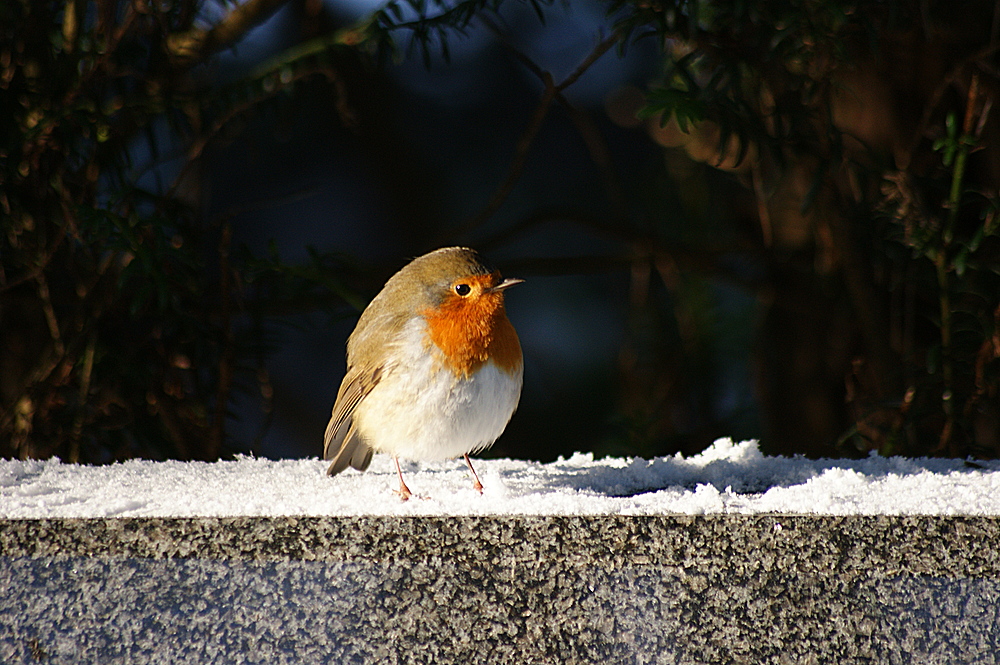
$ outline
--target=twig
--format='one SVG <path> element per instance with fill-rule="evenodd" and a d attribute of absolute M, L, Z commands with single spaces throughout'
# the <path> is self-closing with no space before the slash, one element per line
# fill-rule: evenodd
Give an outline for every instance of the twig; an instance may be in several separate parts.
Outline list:
<path fill-rule="evenodd" d="M 621 35 L 616 31 L 609 36 L 602 40 L 575 70 L 557 86 L 557 90 L 561 92 L 577 81 L 585 72 L 591 66 L 613 46 L 621 39 Z"/>
<path fill-rule="evenodd" d="M 605 53 L 622 38 L 617 31 L 597 44 L 588 56 L 559 84 L 555 83 L 550 73 L 544 70 L 524 54 L 509 43 L 498 26 L 487 17 L 480 17 L 481 21 L 498 37 L 503 45 L 511 51 L 515 58 L 542 80 L 544 91 L 528 125 L 516 143 L 514 156 L 504 179 L 481 211 L 449 234 L 460 237 L 481 225 L 497 211 L 509 195 L 522 174 L 528 153 L 554 100 L 569 110 L 572 119 L 583 136 L 592 157 L 599 167 L 610 169 L 610 159 L 602 142 L 587 125 L 587 121 L 578 114 L 560 92 L 574 83 Z M 612 172 L 607 171 L 610 192 L 615 199 L 620 192 Z"/>
<path fill-rule="evenodd" d="M 568 102 L 562 94 L 557 94 L 556 99 L 566 111 L 583 139 L 592 160 L 600 172 L 604 181 L 608 197 L 612 204 L 612 214 L 616 219 L 621 220 L 625 218 L 628 208 L 623 189 L 615 171 L 610 150 L 602 134 L 589 113 L 577 108 Z"/>
<path fill-rule="evenodd" d="M 18 278 L 0 283 L 0 293 L 7 291 L 28 282 L 36 280 L 42 276 L 54 257 L 56 252 L 66 236 L 66 225 L 61 225 L 57 231 L 51 247 L 35 262 L 35 266 Z"/>
<path fill-rule="evenodd" d="M 194 28 L 186 32 L 170 35 L 167 41 L 168 53 L 178 65 L 189 67 L 196 65 L 214 53 L 223 49 L 239 40 L 253 27 L 264 21 L 288 0 L 248 0 L 242 4 L 237 5 L 210 29 Z"/>
<path fill-rule="evenodd" d="M 455 236 L 461 236 L 479 226 L 493 215 L 500 207 L 509 195 L 522 174 L 526 160 L 527 154 L 534 140 L 537 135 L 557 93 L 557 89 L 550 74 L 543 72 L 546 82 L 545 91 L 538 103 L 528 125 L 518 140 L 515 147 L 515 154 L 508 168 L 507 173 L 503 181 L 496 190 L 485 207 L 476 215 L 452 232 Z"/>
<path fill-rule="evenodd" d="M 941 354 L 942 358 L 942 407 L 946 420 L 940 436 L 937 451 L 949 450 L 955 420 L 955 412 L 953 388 L 954 360 L 953 356 L 949 267 L 950 260 L 949 253 L 953 238 L 953 228 L 958 215 L 964 181 L 966 159 L 969 151 L 969 146 L 964 142 L 974 129 L 979 94 L 978 75 L 973 74 L 968 91 L 966 111 L 960 132 L 956 134 L 955 140 L 959 142 L 952 172 L 952 185 L 948 202 L 948 218 L 934 260 L 939 290 Z"/>
<path fill-rule="evenodd" d="M 92 328 L 84 354 L 84 362 L 81 372 L 77 410 L 70 439 L 69 462 L 75 464 L 80 463 L 80 439 L 86 414 L 85 410 L 90 391 L 96 346 L 97 334 L 96 328 Z"/>
<path fill-rule="evenodd" d="M 1000 43 L 991 43 L 990 45 L 956 64 L 942 79 L 925 106 L 921 120 L 905 154 L 904 163 L 898 164 L 899 168 L 904 170 L 908 167 L 913 155 L 916 151 L 930 124 L 932 114 L 937 107 L 947 89 L 954 83 L 965 68 L 1000 51 Z"/>
<path fill-rule="evenodd" d="M 44 272 L 40 272 L 35 278 L 37 284 L 39 297 L 41 301 L 43 312 L 56 356 L 62 358 L 65 354 L 65 348 L 61 336 L 58 322 L 52 302 L 48 285 Z"/>
<path fill-rule="evenodd" d="M 323 75 L 335 85 L 340 92 L 339 78 L 336 72 L 329 67 L 314 68 L 296 74 L 286 81 L 280 81 L 269 91 L 232 108 L 221 118 L 217 120 L 209 130 L 193 140 L 186 152 L 186 161 L 165 194 L 164 200 L 172 199 L 177 190 L 183 183 L 197 159 L 201 156 L 209 143 L 216 138 L 227 125 L 235 119 L 255 106 L 277 95 L 293 83 L 317 74 Z M 347 126 L 350 117 L 341 117 Z M 268 75 L 278 79 L 278 74 L 274 73 Z"/>
<path fill-rule="evenodd" d="M 732 260 L 733 256 L 750 257 L 757 261 L 764 260 L 763 252 L 757 243 L 743 242 L 691 247 L 673 240 L 668 243 L 653 235 L 640 232 L 631 225 L 621 225 L 614 220 L 587 216 L 578 210 L 550 209 L 535 212 L 476 244 L 484 249 L 505 244 L 522 234 L 550 221 L 558 221 L 578 225 L 633 248 L 641 248 L 642 253 L 651 257 L 651 261 L 669 260 L 675 263 L 681 272 L 692 272 L 721 278 L 733 285 L 752 293 L 759 293 L 768 285 L 761 276 L 747 273 L 740 263 Z M 510 259 L 504 263 L 510 273 L 520 276 L 582 274 L 628 270 L 634 261 L 638 250 L 626 254 L 596 257 L 548 257 L 537 259 Z"/>

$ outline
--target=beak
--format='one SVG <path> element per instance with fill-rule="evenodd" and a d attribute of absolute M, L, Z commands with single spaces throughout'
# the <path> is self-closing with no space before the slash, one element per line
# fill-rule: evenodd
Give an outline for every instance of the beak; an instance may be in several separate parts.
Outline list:
<path fill-rule="evenodd" d="M 488 289 L 489 292 L 500 292 L 505 290 L 510 287 L 523 282 L 523 279 L 513 278 L 506 278 L 500 283 Z"/>

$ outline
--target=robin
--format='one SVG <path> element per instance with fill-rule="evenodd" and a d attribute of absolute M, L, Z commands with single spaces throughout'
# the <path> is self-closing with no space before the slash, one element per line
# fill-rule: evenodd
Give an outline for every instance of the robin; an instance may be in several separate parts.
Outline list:
<path fill-rule="evenodd" d="M 347 372 L 341 384 L 325 434 L 324 458 L 332 461 L 327 474 L 333 476 L 350 466 L 363 472 L 369 466 L 374 450 L 391 454 L 401 483 L 398 491 L 404 502 L 412 495 L 402 476 L 398 457 L 424 461 L 451 459 L 463 456 L 472 474 L 476 491 L 484 489 L 468 455 L 487 448 L 502 434 L 518 403 L 522 385 L 522 354 L 518 337 L 504 310 L 505 290 L 524 280 L 501 277 L 500 272 L 487 267 L 477 252 L 466 247 L 441 248 L 415 259 L 392 276 L 362 314 L 347 343 Z"/>

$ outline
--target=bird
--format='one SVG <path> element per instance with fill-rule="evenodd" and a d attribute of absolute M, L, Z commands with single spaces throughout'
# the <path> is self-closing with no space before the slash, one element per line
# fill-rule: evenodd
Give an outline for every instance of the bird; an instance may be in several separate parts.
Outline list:
<path fill-rule="evenodd" d="M 347 369 L 336 398 L 324 440 L 324 459 L 332 461 L 326 472 L 332 477 L 351 467 L 364 472 L 376 451 L 392 455 L 399 481 L 398 494 L 404 502 L 413 495 L 403 479 L 399 458 L 425 462 L 463 457 L 473 477 L 473 488 L 481 494 L 484 488 L 468 456 L 491 446 L 505 429 L 519 403 L 523 380 L 523 358 L 519 338 L 505 311 L 505 291 L 524 280 L 504 277 L 471 248 L 448 246 L 417 257 L 394 274 L 364 310 L 347 343 Z"/>

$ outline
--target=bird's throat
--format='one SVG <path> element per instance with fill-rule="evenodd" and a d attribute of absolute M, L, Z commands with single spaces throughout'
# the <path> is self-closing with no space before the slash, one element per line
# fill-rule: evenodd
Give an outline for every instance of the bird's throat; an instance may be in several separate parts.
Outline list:
<path fill-rule="evenodd" d="M 482 367 L 487 361 L 492 361 L 505 372 L 514 373 L 522 364 L 521 349 L 517 335 L 505 312 L 502 293 L 485 293 L 473 299 L 452 297 L 445 300 L 439 307 L 422 312 L 428 324 L 429 343 L 436 347 L 442 362 L 458 376 L 469 377 Z"/>

